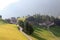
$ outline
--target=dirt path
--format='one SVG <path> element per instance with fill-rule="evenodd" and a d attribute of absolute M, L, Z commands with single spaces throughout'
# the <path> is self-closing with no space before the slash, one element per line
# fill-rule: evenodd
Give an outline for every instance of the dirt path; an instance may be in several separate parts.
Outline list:
<path fill-rule="evenodd" d="M 29 39 L 27 40 L 32 40 L 32 38 L 28 35 L 22 31 L 23 29 L 24 28 L 20 27 L 20 31 Z M 18 24 L 17 26 L 19 26 Z"/>

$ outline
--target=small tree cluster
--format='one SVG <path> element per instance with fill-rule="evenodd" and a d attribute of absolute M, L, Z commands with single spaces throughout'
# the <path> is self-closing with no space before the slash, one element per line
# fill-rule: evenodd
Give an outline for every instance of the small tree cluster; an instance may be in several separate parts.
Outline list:
<path fill-rule="evenodd" d="M 55 25 L 56 25 L 60 26 L 60 19 L 56 18 L 54 21 Z"/>
<path fill-rule="evenodd" d="M 2 15 L 0 15 L 0 20 L 2 17 Z"/>
<path fill-rule="evenodd" d="M 30 23 L 26 21 L 22 22 L 24 21 L 18 21 L 19 26 L 21 26 L 22 27 L 24 32 L 27 34 L 29 34 L 29 35 L 33 33 L 34 29 L 33 31 L 33 28 L 31 24 L 28 24 Z"/>
<path fill-rule="evenodd" d="M 18 25 L 22 27 L 23 29 L 24 27 L 24 22 L 19 20 L 18 23 Z"/>
<path fill-rule="evenodd" d="M 25 27 L 23 31 L 27 34 L 29 35 L 33 33 L 34 29 L 33 31 L 33 28 L 31 24 L 28 24 L 30 23 L 26 21 L 25 23 Z"/>
<path fill-rule="evenodd" d="M 10 19 L 5 19 L 5 22 L 10 23 Z"/>

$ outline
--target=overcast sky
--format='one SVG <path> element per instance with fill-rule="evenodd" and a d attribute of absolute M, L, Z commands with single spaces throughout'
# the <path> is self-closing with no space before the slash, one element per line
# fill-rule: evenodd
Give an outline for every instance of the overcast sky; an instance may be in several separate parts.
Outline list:
<path fill-rule="evenodd" d="M 4 16 L 3 17 L 3 18 L 16 17 L 20 17 L 18 16 L 22 17 L 20 16 L 25 16 L 29 14 L 32 15 L 36 13 L 38 13 L 46 15 L 47 13 L 47 15 L 60 16 L 60 0 L 0 0 L 0 15 Z"/>

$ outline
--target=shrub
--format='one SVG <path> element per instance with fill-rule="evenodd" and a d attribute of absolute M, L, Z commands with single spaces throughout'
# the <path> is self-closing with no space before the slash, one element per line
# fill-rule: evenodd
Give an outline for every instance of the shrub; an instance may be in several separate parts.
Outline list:
<path fill-rule="evenodd" d="M 24 22 L 19 20 L 18 23 L 18 25 L 22 27 L 23 29 L 24 25 Z"/>
<path fill-rule="evenodd" d="M 25 24 L 24 28 L 25 26 L 24 31 L 24 32 L 29 35 L 33 33 L 34 29 L 33 31 L 33 28 L 31 24 L 28 24 L 30 23 L 26 21 Z"/>
<path fill-rule="evenodd" d="M 60 26 L 60 19 L 55 19 L 55 21 L 54 21 L 56 25 Z"/>
<path fill-rule="evenodd" d="M 19 26 L 21 26 L 22 27 L 24 32 L 27 34 L 29 34 L 29 35 L 33 33 L 34 29 L 33 31 L 33 28 L 31 24 L 28 24 L 30 23 L 26 21 L 22 22 L 24 21 L 18 21 Z"/>

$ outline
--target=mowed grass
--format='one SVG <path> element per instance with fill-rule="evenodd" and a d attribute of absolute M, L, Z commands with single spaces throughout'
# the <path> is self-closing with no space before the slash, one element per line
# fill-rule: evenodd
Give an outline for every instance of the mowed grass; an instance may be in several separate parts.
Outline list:
<path fill-rule="evenodd" d="M 32 39 L 35 40 L 60 40 L 60 28 L 55 28 L 57 27 L 53 28 L 55 27 L 50 28 L 50 31 L 45 29 L 46 28 L 37 27 L 39 26 L 34 26 L 34 30 L 35 30 L 33 34 L 31 36 Z M 55 33 L 55 34 L 54 35 L 54 33 Z M 57 36 L 56 37 L 56 35 L 57 35 Z M 58 37 L 58 35 L 59 35 L 59 36 Z"/>
<path fill-rule="evenodd" d="M 23 18 L 19 18 L 17 19 L 24 22 L 25 21 L 27 17 L 21 17 Z"/>
<path fill-rule="evenodd" d="M 17 26 L 14 24 L 1 24 L 0 27 L 0 40 L 29 40 L 27 38 L 22 32 L 18 31 Z"/>

